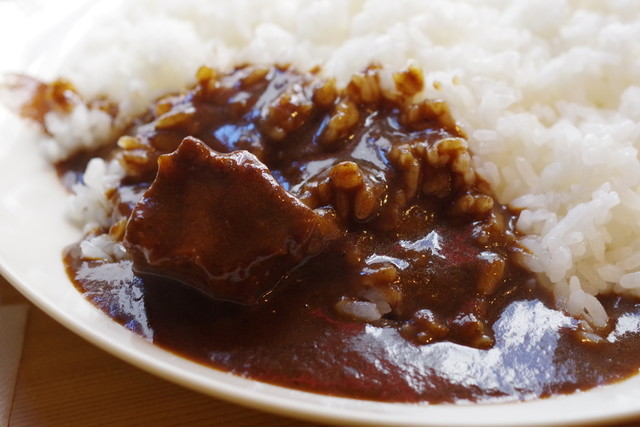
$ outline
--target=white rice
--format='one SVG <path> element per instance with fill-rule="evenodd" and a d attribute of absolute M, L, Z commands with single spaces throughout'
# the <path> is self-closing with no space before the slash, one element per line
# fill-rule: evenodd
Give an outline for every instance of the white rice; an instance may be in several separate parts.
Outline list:
<path fill-rule="evenodd" d="M 70 219 L 83 228 L 83 232 L 87 233 L 94 229 L 109 227 L 111 224 L 110 214 L 112 210 L 111 203 L 108 199 L 106 193 L 117 186 L 125 174 L 123 169 L 117 161 L 113 161 L 107 162 L 99 158 L 93 158 L 88 164 L 83 177 L 83 183 L 74 185 L 73 190 L 73 194 L 70 199 L 69 206 L 69 211 Z"/>
<path fill-rule="evenodd" d="M 491 183 L 500 201 L 522 210 L 516 227 L 527 235 L 522 242 L 532 251 L 525 261 L 532 270 L 542 274 L 564 308 L 601 326 L 608 318 L 594 295 L 611 291 L 640 296 L 640 56 L 640 2 L 633 0 L 563 0 L 463 1 L 448 0 L 412 1 L 365 0 L 273 1 L 193 1 L 145 0 L 123 3 L 115 14 L 101 17 L 87 36 L 78 41 L 62 70 L 87 97 L 105 94 L 120 101 L 122 117 L 141 111 L 150 100 L 167 91 L 177 90 L 192 81 L 197 66 L 205 64 L 226 70 L 239 63 L 289 63 L 304 70 L 320 64 L 326 74 L 343 83 L 372 62 L 383 64 L 390 73 L 414 64 L 424 69 L 427 84 L 423 96 L 444 99 L 467 134 L 477 170 Z M 75 123 L 86 128 L 94 125 Z"/>
<path fill-rule="evenodd" d="M 84 105 L 77 105 L 68 116 L 58 112 L 51 112 L 45 115 L 45 124 L 52 137 L 42 139 L 42 146 L 46 155 L 53 161 L 62 160 L 71 153 L 80 149 L 89 149 L 101 145 L 106 142 L 115 130 L 112 121 L 112 117 L 104 111 L 97 108 L 90 108 Z M 73 123 L 73 126 L 69 126 L 69 122 Z"/>

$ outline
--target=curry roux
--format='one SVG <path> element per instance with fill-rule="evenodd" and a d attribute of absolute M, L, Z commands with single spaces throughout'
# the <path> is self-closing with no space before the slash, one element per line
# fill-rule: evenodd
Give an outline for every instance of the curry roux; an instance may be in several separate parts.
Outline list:
<path fill-rule="evenodd" d="M 442 102 L 417 98 L 424 87 L 422 74 L 414 68 L 394 75 L 394 88 L 381 84 L 379 70 L 373 67 L 355 75 L 344 90 L 313 72 L 305 75 L 287 67 L 265 68 L 246 66 L 225 74 L 201 67 L 194 87 L 182 93 L 163 97 L 132 123 L 105 157 L 119 161 L 127 174 L 109 197 L 114 205 L 111 228 L 93 231 L 86 239 L 105 233 L 128 249 L 124 260 L 84 260 L 76 244 L 64 255 L 69 274 L 84 296 L 118 322 L 160 346 L 201 363 L 253 379 L 319 393 L 392 402 L 438 402 L 525 399 L 581 390 L 629 377 L 640 367 L 640 303 L 634 299 L 609 296 L 600 297 L 612 320 L 606 329 L 594 331 L 585 323 L 553 308 L 552 298 L 518 262 L 523 249 L 518 246 L 513 213 L 496 201 L 486 183 L 475 174 L 465 138 Z M 62 108 L 76 98 L 72 87 L 54 84 L 49 91 L 65 102 L 47 99 L 43 87 L 31 115 L 38 118 L 37 105 Z M 64 173 L 79 177 L 85 162 L 81 156 L 60 166 Z M 98 108 L 115 109 L 104 102 Z"/>

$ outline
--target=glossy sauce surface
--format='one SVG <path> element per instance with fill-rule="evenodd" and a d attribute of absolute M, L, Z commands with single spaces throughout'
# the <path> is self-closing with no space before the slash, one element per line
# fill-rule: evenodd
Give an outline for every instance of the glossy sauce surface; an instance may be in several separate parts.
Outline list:
<path fill-rule="evenodd" d="M 287 297 L 247 309 L 204 298 L 197 292 L 172 282 L 135 278 L 128 260 L 116 264 L 86 263 L 76 264 L 71 256 L 69 262 L 76 275 L 76 283 L 87 298 L 116 321 L 161 346 L 203 364 L 265 382 L 332 395 L 396 402 L 446 402 L 527 399 L 583 390 L 620 380 L 637 372 L 639 363 L 637 355 L 640 348 L 640 303 L 609 297 L 602 299 L 615 325 L 600 343 L 582 342 L 576 333 L 577 321 L 541 302 L 535 292 L 518 290 L 511 295 L 493 326 L 496 343 L 491 349 L 478 349 L 445 341 L 426 345 L 411 345 L 396 329 L 335 318 L 333 304 L 342 291 L 335 278 L 345 279 L 337 259 L 316 258 L 308 270 L 309 277 L 297 287 L 289 289 Z M 327 273 L 327 264 L 336 266 Z"/>
<path fill-rule="evenodd" d="M 70 277 L 87 298 L 115 320 L 160 346 L 204 364 L 262 381 L 324 394 L 396 402 L 445 402 L 525 399 L 586 389 L 633 375 L 640 365 L 640 301 L 601 296 L 611 318 L 608 328 L 594 332 L 588 324 L 554 309 L 552 298 L 520 264 L 513 213 L 495 201 L 487 184 L 474 174 L 464 136 L 442 102 L 413 99 L 422 87 L 422 75 L 414 69 L 394 75 L 396 89 L 384 89 L 375 67 L 355 76 L 344 91 L 330 82 L 280 66 L 269 69 L 242 67 L 225 75 L 201 68 L 196 86 L 180 94 L 164 97 L 131 124 L 106 158 L 120 162 L 126 174 L 109 198 L 113 204 L 110 226 L 90 231 L 85 240 L 104 235 L 127 248 L 124 258 L 85 259 L 78 243 L 64 255 Z M 308 232 L 283 226 L 266 238 L 256 225 L 271 215 L 292 219 L 302 215 L 318 241 L 308 248 Z M 162 241 L 164 233 L 148 234 L 148 230 L 169 230 L 171 235 L 198 237 L 198 248 L 187 258 Z M 244 228 L 235 230 L 242 240 L 220 248 L 215 227 L 232 227 L 239 215 Z M 214 211 L 221 216 L 211 223 L 210 210 L 228 194 L 242 194 L 242 203 Z M 192 211 L 181 194 L 213 193 Z M 61 166 L 63 173 L 81 177 L 81 156 Z M 278 271 L 268 286 L 252 288 L 267 271 Z M 248 248 L 268 248 L 247 260 Z M 242 281 L 220 272 L 242 271 Z M 221 279 L 224 283 L 224 301 L 218 301 Z M 198 168 L 181 161 L 192 157 Z M 304 248 L 292 257 L 292 247 Z"/>

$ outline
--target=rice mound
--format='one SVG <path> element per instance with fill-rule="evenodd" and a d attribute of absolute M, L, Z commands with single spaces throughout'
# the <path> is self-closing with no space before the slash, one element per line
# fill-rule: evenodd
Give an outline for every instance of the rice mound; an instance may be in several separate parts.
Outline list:
<path fill-rule="evenodd" d="M 304 70 L 320 64 L 323 73 L 343 84 L 371 63 L 383 64 L 389 85 L 392 72 L 416 65 L 424 70 L 426 86 L 422 97 L 444 99 L 469 138 L 475 169 L 490 183 L 501 202 L 521 211 L 516 227 L 523 233 L 522 243 L 532 252 L 523 260 L 553 290 L 560 306 L 600 327 L 608 317 L 594 295 L 611 292 L 640 296 L 640 60 L 640 2 L 629 0 L 460 1 L 444 0 L 419 1 L 353 0 L 291 1 L 287 0 L 197 1 L 146 0 L 122 3 L 115 13 L 100 17 L 87 36 L 77 41 L 62 71 L 86 97 L 106 94 L 120 103 L 121 121 L 143 110 L 153 98 L 193 82 L 195 71 L 202 64 L 226 70 L 243 63 L 287 63 Z M 119 173 L 110 166 L 93 164 L 91 180 L 98 192 Z M 100 211 L 85 208 L 84 223 L 99 224 Z M 82 206 L 87 196 L 91 191 L 80 190 L 74 205 Z M 66 147 L 57 156 L 69 155 Z"/>

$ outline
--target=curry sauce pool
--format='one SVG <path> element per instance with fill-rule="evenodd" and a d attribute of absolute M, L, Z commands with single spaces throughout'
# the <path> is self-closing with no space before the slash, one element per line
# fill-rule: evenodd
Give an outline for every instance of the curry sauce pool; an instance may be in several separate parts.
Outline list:
<path fill-rule="evenodd" d="M 551 299 L 519 264 L 520 249 L 513 228 L 514 215 L 496 202 L 487 186 L 473 171 L 466 142 L 443 102 L 411 100 L 422 86 L 422 73 L 414 69 L 394 75 L 396 87 L 392 92 L 381 88 L 376 67 L 356 75 L 344 91 L 331 82 L 284 67 L 265 68 L 241 67 L 226 75 L 204 67 L 198 73 L 198 84 L 189 91 L 160 99 L 129 127 L 107 158 L 123 167 L 118 185 L 108 195 L 112 207 L 102 226 L 92 229 L 83 242 L 68 251 L 66 259 L 72 279 L 86 296 L 115 319 L 162 346 L 206 364 L 260 380 L 321 393 L 388 401 L 485 401 L 493 399 L 520 399 L 574 391 L 623 378 L 638 370 L 632 359 L 638 345 L 636 304 L 632 299 L 602 298 L 613 319 L 607 329 L 593 331 L 589 325 L 554 310 Z M 214 297 L 247 304 L 243 306 L 208 299 L 188 286 Z M 230 243 L 230 234 L 244 237 Z"/>
<path fill-rule="evenodd" d="M 334 318 L 332 306 L 340 291 L 332 281 L 311 280 L 291 290 L 287 297 L 250 309 L 240 309 L 231 305 L 206 299 L 194 291 L 163 280 L 141 280 L 133 275 L 130 262 L 108 263 L 80 263 L 71 256 L 66 259 L 76 275 L 76 284 L 92 302 L 115 320 L 164 348 L 202 364 L 264 382 L 330 395 L 393 402 L 485 402 L 526 399 L 569 393 L 621 380 L 637 372 L 640 343 L 640 304 L 617 297 L 604 298 L 603 302 L 616 320 L 616 327 L 598 344 L 582 341 L 576 335 L 577 321 L 537 299 L 535 292 L 513 292 L 492 327 L 496 342 L 491 349 L 478 349 L 445 341 L 426 345 L 411 345 L 397 329 Z M 338 265 L 328 273 L 324 262 L 336 262 L 332 259 L 318 258 L 308 270 L 326 278 L 343 275 Z"/>

